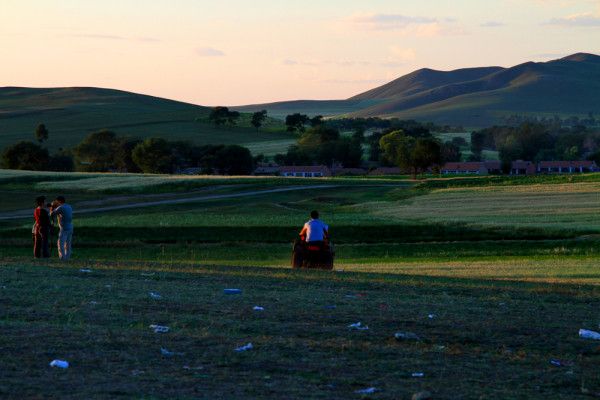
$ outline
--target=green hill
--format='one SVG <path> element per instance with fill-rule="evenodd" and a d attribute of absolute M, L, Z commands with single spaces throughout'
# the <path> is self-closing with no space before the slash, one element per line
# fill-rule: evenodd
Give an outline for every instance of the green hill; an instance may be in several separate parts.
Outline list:
<path fill-rule="evenodd" d="M 47 145 L 52 150 L 75 145 L 89 133 L 102 129 L 110 129 L 121 135 L 141 137 L 158 136 L 173 140 L 190 140 L 199 144 L 240 144 L 249 146 L 256 153 L 262 152 L 263 142 L 267 153 L 282 151 L 287 147 L 293 138 L 285 132 L 282 124 L 273 120 L 263 129 L 258 132 L 249 125 L 249 115 L 242 115 L 238 127 L 226 127 L 216 128 L 206 121 L 211 108 L 155 97 L 116 90 L 96 88 L 48 88 L 41 89 L 9 87 L 0 88 L 0 149 L 19 140 L 32 140 L 36 126 L 40 123 L 45 123 L 51 133 Z"/>
<path fill-rule="evenodd" d="M 382 86 L 344 100 L 323 101 L 284 102 L 241 108 L 247 112 L 259 107 L 281 114 L 285 113 L 315 111 L 309 114 L 320 114 L 328 116 L 373 117 L 413 119 L 444 124 L 452 124 L 478 127 L 501 123 L 504 117 L 514 114 L 543 116 L 562 115 L 585 115 L 589 112 L 600 113 L 600 56 L 582 53 L 544 63 L 529 62 L 511 68 L 491 67 L 462 69 L 453 71 L 437 71 L 429 69 L 421 69 Z"/>

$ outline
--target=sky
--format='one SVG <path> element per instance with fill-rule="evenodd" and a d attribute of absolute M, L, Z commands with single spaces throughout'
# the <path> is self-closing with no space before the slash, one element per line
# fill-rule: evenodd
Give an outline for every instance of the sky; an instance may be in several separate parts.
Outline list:
<path fill-rule="evenodd" d="M 251 104 L 296 99 L 338 99 L 347 98 L 423 67 L 445 70 L 478 66 L 512 66 L 528 61 L 546 61 L 578 52 L 600 53 L 600 0 L 220 0 L 0 0 L 0 86 L 54 87 L 69 86 L 93 86 L 120 89 L 210 106 Z"/>

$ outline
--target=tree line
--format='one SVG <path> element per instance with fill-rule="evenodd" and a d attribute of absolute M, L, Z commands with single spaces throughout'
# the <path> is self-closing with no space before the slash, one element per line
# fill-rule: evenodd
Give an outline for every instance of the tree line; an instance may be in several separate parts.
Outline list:
<path fill-rule="evenodd" d="M 30 141 L 22 141 L 6 148 L 1 155 L 0 162 L 2 168 L 14 169 L 69 172 L 73 171 L 90 172 L 136 172 L 166 174 L 179 172 L 185 169 L 193 168 L 204 174 L 245 175 L 253 173 L 255 160 L 247 148 L 236 145 L 198 145 L 185 141 L 168 141 L 162 138 L 152 138 L 142 139 L 120 136 L 111 131 L 105 130 L 92 133 L 71 149 L 61 149 L 52 155 L 43 144 L 49 137 L 48 129 L 41 124 L 34 133 L 38 143 Z"/>

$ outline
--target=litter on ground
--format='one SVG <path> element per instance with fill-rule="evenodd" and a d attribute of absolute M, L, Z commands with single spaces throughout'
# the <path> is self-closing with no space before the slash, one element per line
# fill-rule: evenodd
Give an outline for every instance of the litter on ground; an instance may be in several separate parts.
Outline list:
<path fill-rule="evenodd" d="M 83 273 L 90 273 L 93 271 L 90 269 L 80 269 L 80 272 Z"/>
<path fill-rule="evenodd" d="M 56 359 L 52 361 L 51 361 L 49 365 L 52 367 L 61 368 L 61 369 L 65 369 L 69 368 L 69 364 L 68 361 Z"/>
<path fill-rule="evenodd" d="M 394 335 L 397 340 L 408 340 L 419 341 L 420 339 L 421 338 L 417 335 L 411 332 L 398 332 Z"/>
<path fill-rule="evenodd" d="M 258 306 L 254 306 L 253 309 L 255 311 L 263 311 L 265 310 L 264 307 Z"/>
<path fill-rule="evenodd" d="M 178 352 L 172 352 L 165 348 L 161 348 L 161 353 L 162 355 L 167 357 L 180 356 L 184 355 L 184 353 Z"/>
<path fill-rule="evenodd" d="M 412 377 L 417 378 L 425 377 L 423 376 L 426 375 L 422 372 L 414 372 L 413 374 L 412 372 Z"/>
<path fill-rule="evenodd" d="M 159 293 L 153 292 L 149 292 L 150 297 L 153 299 L 158 300 L 162 299 L 162 297 Z"/>
<path fill-rule="evenodd" d="M 368 326 L 364 325 L 363 326 L 361 322 L 356 322 L 358 323 L 351 324 L 347 327 L 354 330 L 368 330 L 369 328 Z"/>
<path fill-rule="evenodd" d="M 354 392 L 357 394 L 371 394 L 375 393 L 378 389 L 374 387 L 370 387 L 368 388 L 357 390 Z"/>
<path fill-rule="evenodd" d="M 235 352 L 244 352 L 253 349 L 253 344 L 251 343 L 249 343 L 245 345 L 234 349 Z"/>
<path fill-rule="evenodd" d="M 154 325 L 155 324 L 148 326 L 156 333 L 166 333 L 170 331 L 170 329 L 168 326 Z"/>
<path fill-rule="evenodd" d="M 237 294 L 241 294 L 242 292 L 242 290 L 240 289 L 228 288 L 230 289 L 224 289 L 224 294 L 232 295 Z"/>
<path fill-rule="evenodd" d="M 600 333 L 598 332 L 593 331 L 584 329 L 580 329 L 579 331 L 579 335 L 581 338 L 595 340 L 600 340 Z"/>

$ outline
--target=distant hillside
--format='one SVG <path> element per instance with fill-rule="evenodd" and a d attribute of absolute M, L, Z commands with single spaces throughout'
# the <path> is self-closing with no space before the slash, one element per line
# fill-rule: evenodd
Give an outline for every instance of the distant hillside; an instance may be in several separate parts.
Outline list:
<path fill-rule="evenodd" d="M 282 114 L 315 111 L 310 113 L 331 116 L 401 118 L 474 127 L 488 126 L 502 121 L 504 117 L 513 114 L 546 115 L 583 115 L 589 112 L 600 113 L 600 55 L 579 53 L 565 58 L 544 63 L 529 62 L 510 68 L 492 67 L 461 69 L 453 71 L 437 71 L 429 69 L 421 69 L 382 86 L 344 100 L 332 101 L 320 101 L 286 102 L 244 107 L 240 108 L 249 111 L 259 108 L 264 108 L 273 113 Z"/>
<path fill-rule="evenodd" d="M 174 140 L 191 140 L 199 144 L 219 143 L 249 145 L 256 152 L 261 152 L 262 143 L 275 150 L 285 149 L 290 141 L 290 135 L 283 133 L 283 126 L 271 127 L 275 132 L 262 131 L 258 132 L 249 126 L 248 116 L 243 116 L 239 127 L 216 128 L 205 122 L 211 108 L 155 97 L 116 90 L 86 87 L 74 88 L 58 88 L 42 89 L 6 87 L 0 89 L 0 150 L 5 146 L 21 140 L 32 140 L 36 125 L 44 122 L 50 131 L 50 140 L 46 143 L 50 149 L 73 146 L 89 133 L 102 129 L 110 129 L 121 135 L 142 137 L 158 136 Z"/>

